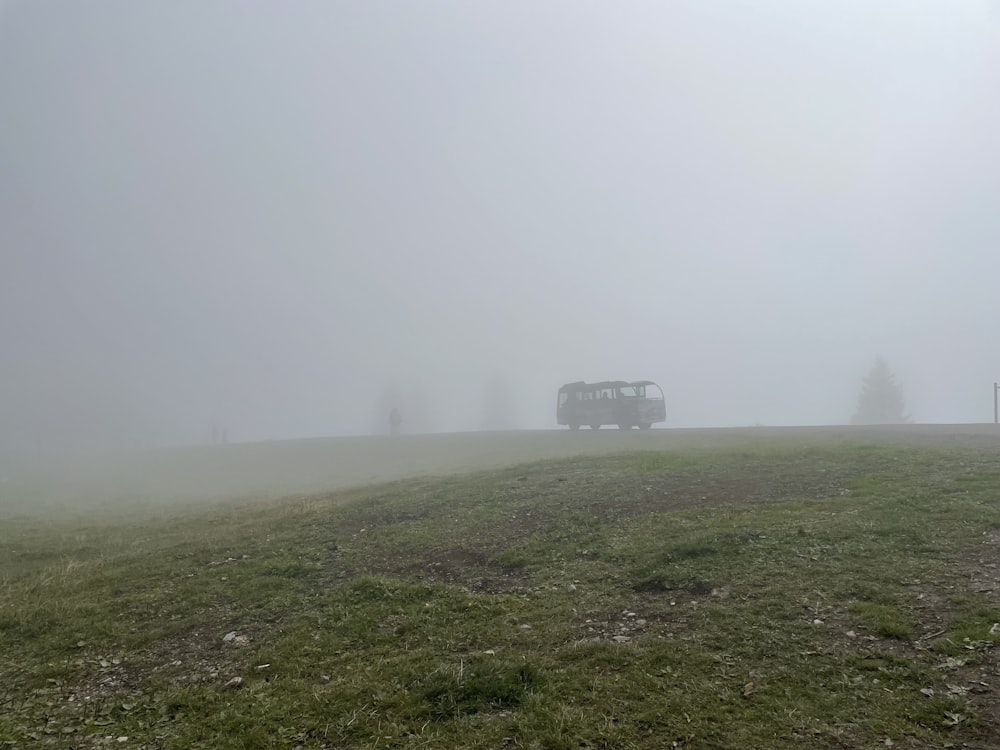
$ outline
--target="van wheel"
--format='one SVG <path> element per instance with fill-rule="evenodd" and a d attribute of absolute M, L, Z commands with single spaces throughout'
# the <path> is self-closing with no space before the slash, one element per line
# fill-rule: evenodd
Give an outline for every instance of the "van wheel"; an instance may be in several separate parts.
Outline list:
<path fill-rule="evenodd" d="M 576 423 L 569 423 L 569 428 L 574 431 L 579 429 L 580 425 Z"/>
<path fill-rule="evenodd" d="M 651 425 L 651 423 L 640 423 L 639 425 L 640 429 L 645 430 L 646 430 L 650 429 Z"/>
<path fill-rule="evenodd" d="M 631 424 L 623 423 L 619 423 L 618 426 L 620 430 L 629 430 L 633 427 L 632 426 Z"/>
<path fill-rule="evenodd" d="M 590 427 L 592 430 L 596 430 L 600 429 L 601 425 L 599 424 L 591 424 Z"/>

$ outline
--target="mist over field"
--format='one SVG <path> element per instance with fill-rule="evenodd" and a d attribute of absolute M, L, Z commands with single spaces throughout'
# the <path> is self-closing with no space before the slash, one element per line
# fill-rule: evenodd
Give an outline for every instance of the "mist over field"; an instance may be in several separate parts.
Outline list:
<path fill-rule="evenodd" d="M 462 0 L 0 0 L 0 747 L 7 748 L 578 748 L 1000 748 L 1000 426 L 993 423 L 1000 404 L 1000 0 L 724 0 L 481 2 Z"/>
<path fill-rule="evenodd" d="M 572 380 L 653 379 L 664 388 L 669 427 L 837 424 L 850 420 L 862 378 L 880 354 L 903 385 L 909 415 L 918 422 L 984 422 L 992 419 L 991 384 L 1000 376 L 995 291 L 1000 278 L 1000 7 L 992 0 L 849 2 L 494 3 L 161 2 L 5 0 L 0 15 L 0 451 L 60 451 L 231 442 L 385 433 L 389 408 L 400 407 L 404 433 L 555 427 L 555 389 Z"/>

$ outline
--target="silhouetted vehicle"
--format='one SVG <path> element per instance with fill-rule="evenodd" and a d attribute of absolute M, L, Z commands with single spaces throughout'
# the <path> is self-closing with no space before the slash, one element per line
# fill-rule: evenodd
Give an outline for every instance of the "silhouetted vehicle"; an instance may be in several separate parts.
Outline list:
<path fill-rule="evenodd" d="M 603 425 L 616 425 L 623 430 L 637 426 L 642 429 L 649 429 L 653 423 L 666 421 L 665 400 L 661 389 L 652 381 L 645 380 L 636 382 L 616 381 L 607 381 L 589 384 L 582 381 L 567 384 L 558 389 L 557 424 L 567 425 L 574 431 L 584 424 L 597 430 Z"/>

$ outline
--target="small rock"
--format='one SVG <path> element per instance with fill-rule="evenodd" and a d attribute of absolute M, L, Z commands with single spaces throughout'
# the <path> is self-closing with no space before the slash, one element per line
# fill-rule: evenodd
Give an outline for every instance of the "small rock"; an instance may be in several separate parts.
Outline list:
<path fill-rule="evenodd" d="M 120 743 L 124 743 L 128 741 L 128 736 L 120 736 L 116 738 L 116 742 Z"/>
<path fill-rule="evenodd" d="M 932 697 L 935 695 L 935 691 L 931 688 L 921 688 L 919 692 L 927 697 Z"/>
<path fill-rule="evenodd" d="M 522 624 L 519 629 L 525 630 L 529 630 L 533 627 L 529 624 Z"/>
<path fill-rule="evenodd" d="M 234 640 L 237 636 L 237 631 L 232 631 L 226 634 L 225 634 L 223 638 L 223 642 L 230 642 Z"/>
<path fill-rule="evenodd" d="M 567 590 L 571 593 L 576 592 L 577 588 L 574 584 L 570 584 L 567 588 Z"/>
<path fill-rule="evenodd" d="M 817 618 L 812 621 L 813 626 L 814 625 L 823 625 L 824 623 L 822 620 Z"/>
<path fill-rule="evenodd" d="M 319 680 L 321 684 L 326 684 L 330 682 L 332 678 L 328 675 L 321 675 Z"/>
<path fill-rule="evenodd" d="M 855 631 L 851 630 L 850 630 L 846 632 L 846 636 L 850 638 L 855 638 L 857 635 Z"/>
<path fill-rule="evenodd" d="M 233 678 L 226 683 L 224 687 L 227 689 L 237 689 L 241 687 L 243 681 L 242 677 L 237 676 Z"/>
<path fill-rule="evenodd" d="M 629 636 L 621 635 L 612 636 L 612 640 L 618 643 L 626 643 L 631 641 L 633 639 Z"/>

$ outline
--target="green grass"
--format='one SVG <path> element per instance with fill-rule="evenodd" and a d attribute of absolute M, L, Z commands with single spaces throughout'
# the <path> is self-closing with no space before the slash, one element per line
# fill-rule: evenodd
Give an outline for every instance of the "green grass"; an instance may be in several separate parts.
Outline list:
<path fill-rule="evenodd" d="M 991 561 L 1000 521 L 1000 479 L 992 453 L 855 445 L 794 447 L 766 444 L 719 451 L 648 453 L 557 461 L 451 478 L 414 480 L 305 499 L 230 507 L 168 520 L 85 526 L 22 518 L 0 529 L 0 747 L 302 748 L 383 747 L 414 748 L 783 748 L 816 747 L 994 747 L 1000 737 L 992 706 L 1000 613 Z"/>
<path fill-rule="evenodd" d="M 904 611 L 897 607 L 865 601 L 853 603 L 849 608 L 849 612 L 858 616 L 862 622 L 876 634 L 880 636 L 910 641 L 913 637 L 914 629 L 912 624 Z"/>

